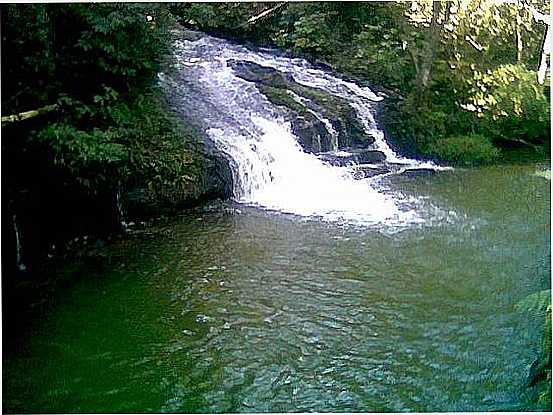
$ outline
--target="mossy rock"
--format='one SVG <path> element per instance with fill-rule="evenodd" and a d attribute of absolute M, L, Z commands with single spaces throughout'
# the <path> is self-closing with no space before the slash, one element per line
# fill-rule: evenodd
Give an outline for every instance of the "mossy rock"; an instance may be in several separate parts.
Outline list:
<path fill-rule="evenodd" d="M 127 219 L 135 221 L 158 216 L 162 214 L 171 214 L 180 210 L 193 207 L 205 201 L 215 199 L 227 199 L 232 197 L 232 188 L 233 182 L 230 162 L 220 155 L 200 153 L 195 153 L 195 159 L 199 166 L 197 173 L 190 176 L 187 180 L 180 183 L 171 182 L 163 185 L 153 185 L 140 180 L 121 192 L 121 203 Z"/>
<path fill-rule="evenodd" d="M 309 113 L 306 107 L 294 100 L 292 96 L 287 88 L 279 88 L 274 86 L 266 85 L 258 85 L 260 90 L 267 98 L 271 102 L 276 105 L 285 107 L 297 114 L 304 116 Z"/>
<path fill-rule="evenodd" d="M 338 135 L 338 145 L 339 149 L 354 147 L 359 148 L 364 148 L 373 143 L 374 139 L 366 133 L 354 110 L 346 100 L 332 95 L 320 89 L 308 87 L 297 83 L 290 74 L 285 74 L 273 68 L 262 66 L 252 62 L 231 61 L 231 66 L 238 76 L 250 82 L 254 82 L 270 102 L 285 109 L 288 120 L 291 124 L 293 133 L 298 137 L 300 143 L 305 151 L 316 153 L 334 150 L 334 138 L 321 118 L 328 120 Z"/>

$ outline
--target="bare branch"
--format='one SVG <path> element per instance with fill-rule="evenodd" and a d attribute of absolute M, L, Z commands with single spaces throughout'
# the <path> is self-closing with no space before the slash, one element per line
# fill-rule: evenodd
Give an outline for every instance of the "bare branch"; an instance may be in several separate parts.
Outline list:
<path fill-rule="evenodd" d="M 280 3 L 273 7 L 269 9 L 265 10 L 259 14 L 254 16 L 250 18 L 244 23 L 236 27 L 235 29 L 242 28 L 246 26 L 255 24 L 257 21 L 271 14 L 288 5 L 288 3 L 284 2 L 285 3 Z"/>
<path fill-rule="evenodd" d="M 6 123 L 19 122 L 27 119 L 32 118 L 45 113 L 51 112 L 58 108 L 57 103 L 52 105 L 48 105 L 34 110 L 22 112 L 15 114 L 1 117 L 1 122 Z"/>

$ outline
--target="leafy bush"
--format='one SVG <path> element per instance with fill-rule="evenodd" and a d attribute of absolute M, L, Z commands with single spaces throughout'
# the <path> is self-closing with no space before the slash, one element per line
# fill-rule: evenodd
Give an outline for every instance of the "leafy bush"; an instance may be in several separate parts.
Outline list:
<path fill-rule="evenodd" d="M 114 117 L 124 144 L 127 148 L 129 153 L 129 161 L 126 166 L 126 175 L 131 181 L 137 179 L 141 182 L 146 183 L 153 193 L 165 194 L 168 188 L 175 192 L 185 189 L 191 185 L 199 174 L 200 162 L 195 151 L 196 137 L 193 131 L 187 130 L 180 121 L 175 118 L 157 95 L 153 94 L 145 94 L 137 99 L 132 106 L 121 104 L 118 108 L 114 108 Z"/>
<path fill-rule="evenodd" d="M 293 24 L 294 29 L 290 32 L 280 31 L 275 38 L 277 45 L 284 48 L 291 49 L 297 52 L 322 55 L 328 55 L 332 49 L 333 44 L 335 43 L 333 33 L 326 20 L 328 16 L 322 13 L 314 13 L 302 16 Z"/>
<path fill-rule="evenodd" d="M 491 137 L 508 141 L 518 141 L 522 140 L 537 144 L 543 144 L 549 142 L 550 126 L 550 105 L 544 93 L 543 85 L 538 85 L 535 72 L 527 70 L 523 65 L 503 65 L 494 70 L 487 73 L 475 73 L 474 78 L 469 80 L 471 85 L 470 98 L 462 107 L 475 113 L 480 120 L 480 127 L 485 134 Z"/>
<path fill-rule="evenodd" d="M 538 315 L 545 316 L 548 308 L 551 304 L 551 289 L 545 289 L 534 293 L 529 295 L 521 300 L 515 304 L 515 309 L 519 312 L 525 312 L 534 315 Z"/>
<path fill-rule="evenodd" d="M 99 163 L 117 163 L 126 159 L 127 157 L 124 146 L 118 143 L 119 133 L 116 129 L 100 130 L 96 128 L 90 131 L 81 130 L 63 122 L 57 122 L 51 124 L 39 131 L 38 137 L 49 144 L 55 155 L 57 164 L 61 164 L 75 172 L 86 168 L 91 165 Z"/>
<path fill-rule="evenodd" d="M 91 190 L 116 186 L 131 178 L 142 178 L 154 188 L 187 184 L 194 175 L 191 152 L 185 147 L 192 137 L 168 114 L 157 95 L 147 92 L 155 88 L 156 75 L 168 63 L 171 20 L 164 6 L 155 4 L 73 4 L 69 5 L 16 5 L 2 6 L 2 24 L 6 39 L 2 44 L 2 78 L 6 87 L 2 89 L 3 111 L 10 112 L 33 109 L 48 104 L 57 104 L 55 112 L 37 120 L 34 128 L 27 132 L 25 125 L 10 127 L 9 134 L 25 134 L 29 139 L 24 142 L 28 150 L 46 149 L 44 156 L 69 173 L 69 177 Z"/>
<path fill-rule="evenodd" d="M 32 109 L 54 103 L 63 95 L 88 104 L 93 104 L 93 97 L 103 94 L 106 89 L 114 90 L 123 96 L 134 91 L 141 91 L 151 85 L 164 62 L 169 48 L 169 17 L 161 6 L 149 4 L 81 4 L 59 5 L 17 5 L 2 6 L 2 26 L 3 30 L 2 55 L 2 92 L 3 112 L 12 113 Z"/>
<path fill-rule="evenodd" d="M 430 146 L 426 148 L 426 153 L 435 156 L 441 160 L 452 162 L 458 164 L 467 165 L 485 163 L 492 161 L 498 157 L 500 153 L 498 149 L 494 147 L 490 140 L 485 137 L 480 135 L 473 134 L 471 135 L 465 135 L 453 136 L 438 139 Z"/>
<path fill-rule="evenodd" d="M 162 192 L 168 188 L 176 189 L 188 187 L 194 180 L 199 170 L 198 162 L 192 156 L 191 148 L 195 142 L 192 132 L 185 130 L 181 123 L 172 116 L 156 94 L 149 93 L 139 96 L 131 102 L 116 102 L 106 110 L 109 114 L 109 127 L 105 128 L 82 129 L 65 121 L 56 121 L 48 124 L 36 134 L 36 138 L 49 146 L 56 164 L 67 169 L 82 185 L 93 190 L 98 188 L 118 186 L 128 180 L 146 183 L 152 192 Z"/>
<path fill-rule="evenodd" d="M 538 404 L 546 410 L 551 410 L 551 364 L 552 342 L 551 300 L 551 289 L 546 289 L 529 295 L 521 300 L 515 305 L 515 309 L 519 312 L 528 314 L 532 318 L 539 318 L 544 320 L 544 331 L 540 353 L 539 357 L 535 360 L 530 369 L 527 384 L 529 386 L 536 385 L 538 393 L 536 399 Z"/>

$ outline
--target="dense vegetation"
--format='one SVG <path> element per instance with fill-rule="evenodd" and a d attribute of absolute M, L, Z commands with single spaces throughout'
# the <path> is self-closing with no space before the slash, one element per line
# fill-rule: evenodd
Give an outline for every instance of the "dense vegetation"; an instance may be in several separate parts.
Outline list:
<path fill-rule="evenodd" d="M 547 153 L 550 139 L 549 78 L 543 82 L 543 50 L 546 28 L 542 16 L 549 13 L 549 3 L 541 0 L 503 3 L 460 0 L 447 2 L 416 1 L 412 2 L 145 4 L 2 5 L 2 122 L 5 194 L 10 208 L 3 216 L 4 223 L 15 222 L 14 215 L 21 217 L 19 206 L 37 205 L 34 196 L 50 186 L 56 187 L 55 195 L 83 193 L 94 199 L 114 199 L 121 189 L 140 185 L 148 189 L 151 198 L 168 199 L 196 188 L 204 161 L 195 135 L 171 116 L 156 85 L 158 72 L 170 69 L 172 31 L 176 21 L 190 27 L 260 45 L 270 45 L 333 67 L 337 72 L 364 82 L 387 95 L 379 118 L 389 138 L 407 154 L 416 154 L 460 164 L 486 163 L 500 158 L 502 148 L 524 146 Z"/>
<path fill-rule="evenodd" d="M 4 141 L 18 140 L 18 144 L 32 147 L 44 144 L 52 163 L 70 171 L 73 178 L 85 186 L 94 190 L 107 185 L 116 186 L 129 177 L 140 174 L 159 185 L 172 180 L 185 180 L 192 162 L 183 151 L 179 151 L 184 133 L 172 124 L 155 90 L 156 76 L 168 62 L 170 17 L 163 6 L 140 4 L 74 4 L 69 6 L 49 5 L 7 5 L 2 10 L 3 35 L 2 62 L 2 111 L 4 115 L 39 109 L 51 110 L 20 138 L 8 138 Z M 3 133 L 10 137 L 18 135 L 28 126 L 22 121 L 14 125 L 3 123 Z"/>
<path fill-rule="evenodd" d="M 148 189 L 150 198 L 167 199 L 196 187 L 203 157 L 197 150 L 196 135 L 177 122 L 170 113 L 156 85 L 158 73 L 170 66 L 171 30 L 175 24 L 165 6 L 156 4 L 125 4 L 17 5 L 2 5 L 2 113 L 3 191 L 6 209 L 3 214 L 4 229 L 18 228 L 25 255 L 36 256 L 31 252 L 38 251 L 41 258 L 58 240 L 51 235 L 66 233 L 61 239 L 99 230 L 110 231 L 119 224 L 115 200 L 120 190 L 138 185 Z M 16 236 L 6 232 L 3 238 L 11 238 L 6 245 L 13 246 Z M 4 261 L 11 264 L 11 255 L 4 255 Z M 32 232 L 32 238 L 25 235 Z"/>
<path fill-rule="evenodd" d="M 433 2 L 427 0 L 407 2 L 235 3 L 122 4 L 2 5 L 1 9 L 2 37 L 2 112 L 3 192 L 5 207 L 2 217 L 5 247 L 23 243 L 27 252 L 37 251 L 43 258 L 50 247 L 93 229 L 117 227 L 116 200 L 121 190 L 143 185 L 154 199 L 171 199 L 196 187 L 205 161 L 198 135 L 174 119 L 156 85 L 158 73 L 170 69 L 172 33 L 175 23 L 258 45 L 276 47 L 326 65 L 343 75 L 354 77 L 387 95 L 379 116 L 389 138 L 407 154 L 416 154 L 458 164 L 488 163 L 501 158 L 503 148 L 527 147 L 547 155 L 550 144 L 549 78 L 543 76 L 543 51 L 547 27 L 540 17 L 549 14 L 549 2 L 542 0 L 518 0 L 508 3 L 468 0 Z M 551 383 L 549 330 L 544 355 L 548 365 L 540 367 L 535 379 Z M 3 251 L 3 266 L 18 263 Z M 539 397 L 550 405 L 551 395 L 544 389 Z M 89 229 L 82 228 L 82 216 L 88 216 Z M 546 316 L 550 329 L 550 304 Z M 273 101 L 282 98 L 273 90 Z"/>
<path fill-rule="evenodd" d="M 322 3 L 176 4 L 171 10 L 185 24 L 220 35 L 247 40 L 259 45 L 271 45 L 328 64 L 337 71 L 367 82 L 375 89 L 384 89 L 389 96 L 380 118 L 390 138 L 406 152 L 463 164 L 487 162 L 499 158 L 501 148 L 523 146 L 538 149 L 549 146 L 549 103 L 544 86 L 538 82 L 538 70 L 541 62 L 546 26 L 540 19 L 540 13 L 549 15 L 549 3 L 544 1 L 500 3 L 491 1 L 460 0 L 445 2 L 417 1 L 410 2 Z"/>

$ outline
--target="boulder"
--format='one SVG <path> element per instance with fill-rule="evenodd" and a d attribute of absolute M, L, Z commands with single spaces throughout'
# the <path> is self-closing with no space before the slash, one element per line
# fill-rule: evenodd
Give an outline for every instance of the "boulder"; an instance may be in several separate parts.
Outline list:
<path fill-rule="evenodd" d="M 325 124 L 324 120 L 331 124 L 338 136 L 338 148 L 364 148 L 373 143 L 375 139 L 366 133 L 354 110 L 346 100 L 332 95 L 320 89 L 308 87 L 297 83 L 290 74 L 283 73 L 271 67 L 265 67 L 252 62 L 232 61 L 230 65 L 238 76 L 245 80 L 255 83 L 259 89 L 267 98 L 272 103 L 283 108 L 287 115 L 287 120 L 292 124 L 292 130 L 305 151 L 315 153 L 332 151 L 335 140 Z"/>
<path fill-rule="evenodd" d="M 373 177 L 385 174 L 390 172 L 389 168 L 383 167 L 378 167 L 363 165 L 358 165 L 353 167 L 355 171 L 354 176 L 355 179 L 361 179 L 366 178 Z"/>
<path fill-rule="evenodd" d="M 245 80 L 251 82 L 258 84 L 269 85 L 275 87 L 285 87 L 294 81 L 292 76 L 281 72 L 273 68 L 260 65 L 253 62 L 241 61 L 229 61 L 231 68 L 235 71 L 236 75 Z"/>
<path fill-rule="evenodd" d="M 183 40 L 193 41 L 192 42 L 200 40 L 201 38 L 205 36 L 202 32 L 187 29 L 181 28 L 183 29 L 177 30 L 175 31 L 179 38 Z"/>
<path fill-rule="evenodd" d="M 345 151 L 320 153 L 318 158 L 334 166 L 346 166 L 354 164 L 380 163 L 386 160 L 386 156 L 381 151 L 366 149 L 346 149 Z"/>
<path fill-rule="evenodd" d="M 296 136 L 299 143 L 306 152 L 315 153 L 319 153 L 325 151 L 329 151 L 332 147 L 332 138 L 323 123 L 313 115 L 308 113 L 301 116 L 297 114 L 291 121 L 292 133 Z"/>
<path fill-rule="evenodd" d="M 318 158 L 323 161 L 333 166 L 343 167 L 352 165 L 357 163 L 356 162 L 354 155 L 350 153 L 342 151 L 337 152 L 329 152 L 318 154 Z"/>
<path fill-rule="evenodd" d="M 121 190 L 120 199 L 121 207 L 125 217 L 121 219 L 136 221 L 170 213 L 197 205 L 203 201 L 219 198 L 226 199 L 232 197 L 233 178 L 230 163 L 223 155 L 203 153 L 195 155 L 201 162 L 201 169 L 195 180 L 186 187 L 179 186 L 160 189 L 156 192 L 152 191 L 145 183 L 137 182 L 132 187 Z"/>
<path fill-rule="evenodd" d="M 418 169 L 407 169 L 401 173 L 401 176 L 414 178 L 417 177 L 425 177 L 433 175 L 437 173 L 437 171 L 433 169 L 425 168 L 422 168 Z"/>
<path fill-rule="evenodd" d="M 362 149 L 360 150 L 355 150 L 351 151 L 357 163 L 361 164 L 372 163 L 378 163 L 382 162 L 386 160 L 386 156 L 383 152 L 375 150 Z"/>

